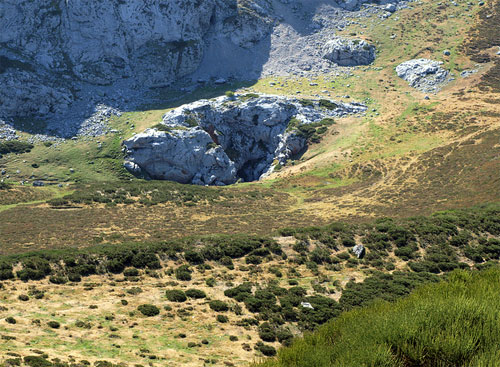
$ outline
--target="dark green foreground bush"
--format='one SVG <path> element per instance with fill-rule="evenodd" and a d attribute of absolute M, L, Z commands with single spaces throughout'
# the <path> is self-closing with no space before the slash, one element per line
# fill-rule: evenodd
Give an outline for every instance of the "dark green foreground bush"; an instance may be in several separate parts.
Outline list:
<path fill-rule="evenodd" d="M 500 329 L 497 324 L 500 317 L 500 293 L 497 288 L 500 283 L 500 268 L 496 267 L 479 272 L 458 270 L 450 274 L 448 280 L 435 284 L 430 284 L 418 289 L 408 297 L 393 303 L 378 301 L 370 306 L 353 310 L 345 313 L 321 327 L 315 332 L 295 341 L 291 347 L 280 350 L 277 358 L 266 361 L 258 366 L 263 367 L 296 367 L 365 366 L 385 366 L 389 367 L 410 366 L 500 366 Z"/>

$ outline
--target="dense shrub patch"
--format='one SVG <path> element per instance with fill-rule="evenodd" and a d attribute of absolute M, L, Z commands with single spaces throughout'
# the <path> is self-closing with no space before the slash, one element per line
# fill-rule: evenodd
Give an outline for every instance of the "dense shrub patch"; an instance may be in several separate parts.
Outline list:
<path fill-rule="evenodd" d="M 451 274 L 446 282 L 424 286 L 409 296 L 394 303 L 380 302 L 345 313 L 303 338 L 295 339 L 291 347 L 280 350 L 277 359 L 268 360 L 257 366 L 273 367 L 382 366 L 392 367 L 401 366 L 493 366 L 499 364 L 498 345 L 500 341 L 500 332 L 497 326 L 500 309 L 500 294 L 497 289 L 500 279 L 500 269 L 496 267 L 482 272 L 474 272 L 458 271 Z"/>
<path fill-rule="evenodd" d="M 399 297 L 407 295 L 416 287 L 425 283 L 436 282 L 440 279 L 433 274 L 425 273 L 419 273 L 397 272 L 390 274 L 380 272 L 376 272 L 361 283 L 348 282 L 343 292 L 339 302 L 343 310 L 349 310 L 358 306 L 363 306 L 370 302 L 376 298 L 389 301 L 393 301 Z"/>
<path fill-rule="evenodd" d="M 14 140 L 9 141 L 1 142 L 0 143 L 0 154 L 6 154 L 11 153 L 20 154 L 29 152 L 35 147 L 31 144 L 26 142 Z"/>
<path fill-rule="evenodd" d="M 228 304 L 222 301 L 218 300 L 213 300 L 209 302 L 209 305 L 211 309 L 217 312 L 222 312 L 230 310 Z"/>
<path fill-rule="evenodd" d="M 177 303 L 185 302 L 187 299 L 187 297 L 185 293 L 181 290 L 167 290 L 166 292 L 166 296 L 169 301 L 174 302 L 179 302 Z"/>
<path fill-rule="evenodd" d="M 229 320 L 227 316 L 220 314 L 219 313 L 216 317 L 216 320 L 221 323 L 227 323 Z"/>
<path fill-rule="evenodd" d="M 185 281 L 189 281 L 192 279 L 191 275 L 192 271 L 189 267 L 188 265 L 183 265 L 181 266 L 175 270 L 175 275 L 177 280 Z"/>
<path fill-rule="evenodd" d="M 187 297 L 197 299 L 201 299 L 206 297 L 206 293 L 204 291 L 195 289 L 188 289 L 185 293 Z"/>
<path fill-rule="evenodd" d="M 150 317 L 158 315 L 160 312 L 159 308 L 153 305 L 149 304 L 144 304 L 139 306 L 138 307 L 138 311 L 139 311 L 144 315 Z"/>

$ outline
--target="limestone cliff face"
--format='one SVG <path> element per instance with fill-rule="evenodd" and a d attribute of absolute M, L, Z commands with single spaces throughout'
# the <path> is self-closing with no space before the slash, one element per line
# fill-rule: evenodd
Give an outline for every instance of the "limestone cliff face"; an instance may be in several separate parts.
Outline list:
<path fill-rule="evenodd" d="M 1 0 L 0 5 L 0 85 L 10 84 L 11 91 L 0 90 L 0 115 L 29 115 L 63 108 L 73 99 L 72 86 L 75 81 L 99 85 L 108 85 L 124 78 L 132 78 L 145 87 L 166 85 L 178 78 L 196 70 L 202 59 L 206 34 L 211 29 L 217 29 L 217 33 L 242 46 L 266 36 L 270 30 L 270 21 L 266 17 L 267 0 L 259 0 L 263 4 L 254 11 L 242 11 L 237 0 Z M 46 106 L 41 110 L 32 102 L 38 98 L 37 89 L 45 89 L 42 100 Z M 28 103 L 24 105 L 11 98 L 13 92 Z M 20 88 L 28 79 L 32 88 Z"/>

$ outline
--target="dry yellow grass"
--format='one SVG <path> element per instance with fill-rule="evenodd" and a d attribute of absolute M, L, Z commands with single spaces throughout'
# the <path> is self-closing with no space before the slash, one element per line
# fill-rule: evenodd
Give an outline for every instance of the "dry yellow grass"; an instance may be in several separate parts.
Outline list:
<path fill-rule="evenodd" d="M 248 266 L 241 260 L 234 262 L 235 270 L 230 270 L 213 262 L 213 269 L 201 271 L 195 270 L 191 281 L 177 281 L 173 275 L 166 275 L 164 270 L 155 273 L 154 277 L 143 273 L 134 281 L 121 275 L 96 275 L 85 278 L 83 282 L 56 286 L 47 280 L 25 283 L 18 281 L 5 281 L 0 289 L 0 336 L 5 339 L 0 345 L 0 356 L 6 356 L 8 352 L 26 356 L 38 351 L 48 354 L 49 359 L 59 358 L 64 361 L 85 360 L 92 362 L 104 360 L 116 363 L 165 365 L 172 366 L 203 366 L 207 361 L 228 362 L 240 367 L 263 356 L 252 348 L 259 339 L 256 327 L 246 327 L 235 325 L 242 318 L 255 316 L 243 307 L 242 314 L 238 315 L 231 311 L 222 313 L 229 317 L 229 323 L 222 324 L 216 321 L 216 313 L 209 308 L 208 299 L 219 299 L 233 304 L 237 304 L 223 295 L 225 290 L 248 280 L 262 286 L 277 279 L 281 286 L 288 286 L 287 277 L 279 278 L 266 270 L 271 266 L 280 268 L 283 273 L 287 273 L 288 266 L 285 261 L 273 261 L 257 266 Z M 181 303 L 169 302 L 165 296 L 166 289 L 187 289 L 191 288 L 202 290 L 207 294 L 207 299 L 193 300 Z M 345 269 L 334 272 L 320 266 L 320 272 L 332 282 L 337 281 L 343 286 L 351 279 L 362 280 L 365 276 L 362 271 Z M 311 285 L 318 280 L 305 265 L 295 266 L 300 275 L 299 284 L 313 293 Z M 143 316 L 136 308 L 142 304 L 154 304 L 162 310 L 158 316 L 150 317 Z M 286 253 L 294 256 L 291 237 L 277 238 Z M 32 295 L 34 290 L 44 292 L 44 297 L 40 299 L 31 296 L 27 302 L 19 300 L 19 295 Z M 182 262 L 169 261 L 163 264 L 165 269 L 178 267 Z M 208 287 L 204 281 L 212 276 L 217 282 L 214 287 Z M 58 329 L 53 329 L 46 325 L 50 321 L 57 321 L 62 326 Z M 126 291 L 139 287 L 143 292 L 133 295 Z M 10 316 L 16 318 L 17 324 L 9 324 L 4 320 Z M 338 301 L 341 292 L 334 292 L 330 296 Z M 89 328 L 76 326 L 78 321 L 89 324 Z M 236 336 L 239 340 L 231 341 L 228 336 Z M 188 347 L 189 342 L 197 343 L 195 347 Z M 165 310 L 163 306 L 170 306 L 172 310 Z M 342 245 L 338 252 L 346 251 Z M 126 300 L 129 304 L 123 305 L 121 300 Z M 292 328 L 293 332 L 300 333 L 297 328 Z M 207 340 L 209 344 L 202 344 L 202 340 Z M 248 271 L 240 271 L 245 266 Z M 276 348 L 280 343 L 272 343 Z M 182 332 L 186 337 L 179 337 Z"/>

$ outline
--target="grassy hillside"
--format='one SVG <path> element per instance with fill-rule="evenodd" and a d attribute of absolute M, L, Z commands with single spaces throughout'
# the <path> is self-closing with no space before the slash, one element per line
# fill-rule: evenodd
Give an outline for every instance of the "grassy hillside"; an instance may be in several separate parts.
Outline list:
<path fill-rule="evenodd" d="M 500 256 L 500 206 L 488 205 L 465 210 L 440 212 L 431 216 L 402 219 L 383 218 L 370 223 L 358 224 L 337 222 L 321 227 L 291 228 L 281 230 L 275 237 L 213 235 L 155 242 L 111 243 L 78 249 L 65 248 L 0 256 L 0 339 L 0 363 L 11 364 L 10 357 L 33 367 L 24 357 L 39 356 L 46 367 L 65 367 L 73 363 L 101 365 L 167 363 L 172 366 L 192 366 L 228 363 L 243 365 L 263 356 L 272 356 L 281 345 L 289 345 L 294 337 L 312 330 L 345 312 L 379 299 L 393 301 L 410 293 L 416 286 L 437 281 L 454 269 L 484 269 L 498 263 Z M 360 259 L 352 252 L 355 245 L 365 246 L 365 256 Z M 311 304 L 313 309 L 304 307 L 302 301 Z"/>
<path fill-rule="evenodd" d="M 500 269 L 496 267 L 487 271 L 477 272 L 457 271 L 450 274 L 446 281 L 420 288 L 407 297 L 394 303 L 381 302 L 345 313 L 319 330 L 300 339 L 295 340 L 292 347 L 280 350 L 276 359 L 269 360 L 255 366 L 266 367 L 276 367 L 391 366 L 395 367 L 418 366 L 497 366 L 500 362 L 500 330 L 498 326 L 498 320 L 500 316 L 500 295 L 498 291 L 498 285 L 500 281 Z"/>
<path fill-rule="evenodd" d="M 500 365 L 498 323 L 500 271 L 496 267 L 500 258 L 500 103 L 499 94 L 500 57 L 495 54 L 500 41 L 500 0 L 486 0 L 483 5 L 422 0 L 384 19 L 379 17 L 357 18 L 339 34 L 364 38 L 377 46 L 377 59 L 373 65 L 354 68 L 350 74 L 326 73 L 319 78 L 269 77 L 257 81 L 202 88 L 180 96 L 178 90 L 160 90 L 164 102 L 112 118 L 109 126 L 119 132 L 95 139 L 85 138 L 31 146 L 4 146 L 0 158 L 0 170 L 6 169 L 0 188 L 0 367 L 242 366 L 270 355 L 304 336 L 262 366 L 399 366 L 403 367 L 458 366 L 493 366 Z M 364 102 L 369 107 L 365 116 L 338 118 L 317 143 L 263 181 L 220 187 L 205 187 L 139 180 L 124 170 L 121 141 L 158 123 L 166 111 L 183 103 L 224 94 L 227 89 L 242 93 L 263 93 Z M 455 80 L 429 99 L 396 76 L 394 67 L 405 60 L 422 57 L 437 59 L 454 74 Z M 364 245 L 365 255 L 360 259 L 352 252 L 355 245 Z M 46 187 L 34 187 L 20 180 L 44 180 Z M 460 71 L 478 69 L 470 77 L 461 78 Z M 403 300 L 417 287 L 432 283 Z M 24 131 L 21 141 L 31 136 Z"/>

